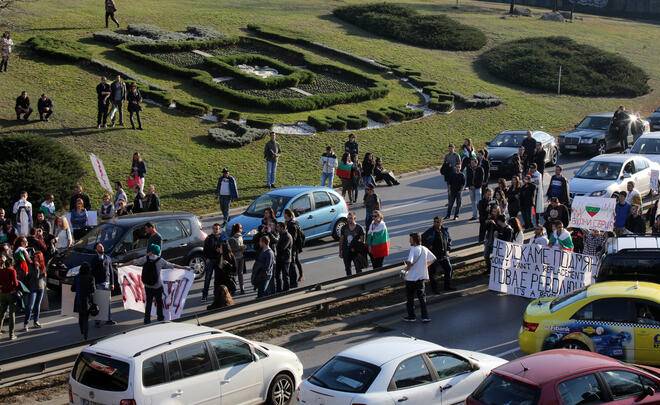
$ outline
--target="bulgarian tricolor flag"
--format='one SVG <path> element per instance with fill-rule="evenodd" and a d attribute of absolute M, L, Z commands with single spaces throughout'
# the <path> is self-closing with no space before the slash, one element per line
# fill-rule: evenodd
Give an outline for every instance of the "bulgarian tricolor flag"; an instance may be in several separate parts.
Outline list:
<path fill-rule="evenodd" d="M 372 222 L 369 227 L 366 239 L 366 244 L 371 247 L 371 253 L 374 258 L 388 257 L 390 244 L 388 232 L 386 227 L 383 221 L 378 223 Z"/>
<path fill-rule="evenodd" d="M 549 238 L 549 244 L 553 247 L 558 240 L 560 249 L 572 251 L 574 250 L 574 246 L 571 235 L 564 229 L 558 237 L 554 231 Z"/>
<path fill-rule="evenodd" d="M 336 173 L 339 178 L 348 179 L 352 178 L 351 177 L 352 163 L 345 163 L 341 161 L 339 161 Z"/>

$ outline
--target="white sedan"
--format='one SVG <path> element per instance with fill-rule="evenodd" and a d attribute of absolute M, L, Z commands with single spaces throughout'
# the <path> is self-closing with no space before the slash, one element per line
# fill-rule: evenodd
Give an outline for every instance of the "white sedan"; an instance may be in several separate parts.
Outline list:
<path fill-rule="evenodd" d="M 464 401 L 494 368 L 508 361 L 481 353 L 446 348 L 426 341 L 402 337 L 385 337 L 360 344 L 337 354 L 300 385 L 297 398 L 298 404 L 315 405 L 326 405 L 425 404 L 455 404 Z"/>
<path fill-rule="evenodd" d="M 660 164 L 660 131 L 645 134 L 638 138 L 633 145 L 629 152 L 634 155 L 642 156 L 656 163 Z"/>

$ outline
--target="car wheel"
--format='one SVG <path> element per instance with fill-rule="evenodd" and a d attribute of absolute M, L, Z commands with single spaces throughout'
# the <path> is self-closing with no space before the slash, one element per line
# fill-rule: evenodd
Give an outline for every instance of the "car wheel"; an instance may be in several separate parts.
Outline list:
<path fill-rule="evenodd" d="M 580 350 L 589 351 L 588 347 L 582 343 L 578 341 L 574 340 L 569 340 L 567 341 L 562 342 L 557 346 L 560 348 L 576 350 Z"/>
<path fill-rule="evenodd" d="M 272 405 L 287 405 L 291 400 L 295 391 L 293 379 L 287 374 L 281 373 L 275 377 L 269 389 L 268 394 L 267 404 Z"/>
<path fill-rule="evenodd" d="M 600 155 L 606 154 L 607 150 L 605 143 L 601 141 L 601 142 L 598 143 L 597 148 L 597 154 Z"/>
<path fill-rule="evenodd" d="M 554 147 L 550 161 L 550 165 L 554 166 L 557 165 L 558 159 L 558 150 L 555 148 Z"/>
<path fill-rule="evenodd" d="M 335 240 L 339 240 L 341 236 L 342 228 L 346 225 L 347 221 L 345 218 L 341 218 L 336 221 L 336 222 L 333 228 L 332 235 L 333 239 Z"/>
<path fill-rule="evenodd" d="M 197 253 L 190 258 L 188 262 L 188 266 L 191 267 L 194 273 L 194 279 L 198 279 L 204 274 L 205 268 L 205 259 L 201 254 Z"/>

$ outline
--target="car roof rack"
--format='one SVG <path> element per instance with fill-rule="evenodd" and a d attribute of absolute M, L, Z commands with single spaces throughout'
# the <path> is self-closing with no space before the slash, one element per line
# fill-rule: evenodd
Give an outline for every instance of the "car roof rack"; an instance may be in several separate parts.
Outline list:
<path fill-rule="evenodd" d="M 636 234 L 631 234 L 627 235 L 622 235 L 607 242 L 607 255 L 626 250 L 637 250 L 660 249 L 660 237 L 657 236 Z"/>
<path fill-rule="evenodd" d="M 185 336 L 170 340 L 166 342 L 163 342 L 153 346 L 144 349 L 135 353 L 132 357 L 136 357 L 147 351 L 157 348 L 164 345 L 170 345 L 176 342 L 193 337 L 199 336 L 207 334 L 213 335 L 214 334 L 220 334 L 224 332 L 217 330 L 213 331 L 206 331 Z"/>

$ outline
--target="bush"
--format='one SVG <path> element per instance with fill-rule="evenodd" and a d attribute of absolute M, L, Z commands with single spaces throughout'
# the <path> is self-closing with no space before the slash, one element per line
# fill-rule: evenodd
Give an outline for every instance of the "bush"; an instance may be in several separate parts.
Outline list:
<path fill-rule="evenodd" d="M 502 104 L 503 100 L 500 98 L 485 99 L 481 98 L 469 98 L 464 101 L 465 106 L 469 108 L 484 108 L 493 107 Z"/>
<path fill-rule="evenodd" d="M 437 82 L 430 80 L 424 79 L 419 76 L 409 76 L 408 79 L 410 83 L 418 87 L 422 88 L 426 86 L 433 86 L 437 84 Z"/>
<path fill-rule="evenodd" d="M 229 111 L 228 114 L 228 119 L 237 121 L 241 119 L 241 113 L 236 111 Z"/>
<path fill-rule="evenodd" d="M 368 120 L 364 117 L 359 116 L 355 115 L 338 115 L 337 118 L 346 122 L 347 129 L 357 129 L 364 128 L 368 126 Z"/>
<path fill-rule="evenodd" d="M 238 147 L 246 145 L 257 140 L 262 139 L 271 132 L 269 129 L 250 128 L 234 120 L 229 120 L 219 128 L 211 128 L 208 133 L 210 138 L 223 146 L 232 147 Z"/>
<path fill-rule="evenodd" d="M 58 142 L 43 136 L 28 133 L 3 135 L 0 139 L 0 149 L 11 152 L 0 155 L 0 207 L 10 209 L 18 198 L 21 191 L 27 191 L 29 199 L 33 206 L 33 213 L 35 213 L 46 195 L 51 194 L 55 195 L 57 208 L 68 207 L 68 198 L 73 187 L 85 174 L 82 163 L 78 155 L 74 154 Z M 9 210 L 6 216 L 10 217 Z"/>
<path fill-rule="evenodd" d="M 412 8 L 391 3 L 371 3 L 373 4 L 344 6 L 334 10 L 333 14 L 338 18 L 358 26 L 370 32 L 400 41 L 409 44 L 436 49 L 453 50 L 478 50 L 486 44 L 486 35 L 477 28 L 465 25 L 444 15 L 422 15 Z"/>
<path fill-rule="evenodd" d="M 398 76 L 402 77 L 406 77 L 408 78 L 412 76 L 420 76 L 421 72 L 420 71 L 405 67 L 401 67 L 397 68 L 393 68 L 392 71 Z"/>
<path fill-rule="evenodd" d="M 273 119 L 268 117 L 259 116 L 257 117 L 248 117 L 246 121 L 247 126 L 249 127 L 263 129 L 272 129 L 274 123 Z"/>
<path fill-rule="evenodd" d="M 400 112 L 404 116 L 404 120 L 410 120 L 423 117 L 423 110 L 416 110 L 403 105 L 399 106 L 389 107 L 391 108 L 389 109 Z"/>
<path fill-rule="evenodd" d="M 428 105 L 431 109 L 441 112 L 446 112 L 450 111 L 453 105 L 453 101 L 438 100 L 437 98 L 435 99 L 430 99 Z"/>
<path fill-rule="evenodd" d="M 156 42 L 163 42 L 186 41 L 190 39 L 190 37 L 184 33 L 167 31 L 156 26 L 148 24 L 140 24 L 129 24 L 127 27 L 128 33 L 136 36 L 140 36 L 149 38 Z"/>
<path fill-rule="evenodd" d="M 217 108 L 212 108 L 212 113 L 216 118 L 219 122 L 223 122 L 224 120 L 225 122 L 228 117 L 229 113 L 229 111 Z"/>
<path fill-rule="evenodd" d="M 206 104 L 198 102 L 192 101 L 184 101 L 175 99 L 174 101 L 176 104 L 176 109 L 182 112 L 198 116 L 204 115 L 210 110 L 210 106 Z"/>
<path fill-rule="evenodd" d="M 322 132 L 327 131 L 330 127 L 330 125 L 326 119 L 316 116 L 310 115 L 307 120 L 307 123 L 313 127 L 318 131 L 316 132 Z"/>
<path fill-rule="evenodd" d="M 187 34 L 195 37 L 196 40 L 210 40 L 214 39 L 227 37 L 227 35 L 221 33 L 210 27 L 204 26 L 188 26 L 186 30 Z"/>
<path fill-rule="evenodd" d="M 86 46 L 77 42 L 38 35 L 29 39 L 26 43 L 37 53 L 45 56 L 67 60 L 74 62 L 85 61 L 89 61 L 91 58 L 91 53 Z"/>
<path fill-rule="evenodd" d="M 392 109 L 388 107 L 384 107 L 379 110 L 380 111 L 381 111 L 387 115 L 390 119 L 391 120 L 399 121 L 400 122 L 405 120 L 405 115 L 402 113 L 398 111 Z"/>
<path fill-rule="evenodd" d="M 449 91 L 445 90 L 441 87 L 438 85 L 432 85 L 428 86 L 424 86 L 422 92 L 428 95 L 432 95 L 433 91 L 434 92 L 438 94 L 445 94 L 447 95 L 452 94 Z"/>
<path fill-rule="evenodd" d="M 137 36 L 128 34 L 124 34 L 112 31 L 101 31 L 93 33 L 93 39 L 97 41 L 113 44 L 130 43 L 152 43 L 155 41 L 147 37 L 141 36 Z"/>
<path fill-rule="evenodd" d="M 347 129 L 347 125 L 346 121 L 341 120 L 336 117 L 328 116 L 326 116 L 325 119 L 328 123 L 330 127 L 330 129 L 338 130 L 342 131 Z"/>
<path fill-rule="evenodd" d="M 482 54 L 480 61 L 493 76 L 505 81 L 531 88 L 556 93 L 559 66 L 562 65 L 561 93 L 582 96 L 638 97 L 651 91 L 648 85 L 649 75 L 626 59 L 613 53 L 604 51 L 596 47 L 580 44 L 567 37 L 541 37 L 539 38 L 530 38 L 504 43 L 493 48 Z"/>
<path fill-rule="evenodd" d="M 390 122 L 390 118 L 384 111 L 378 110 L 373 110 L 371 109 L 366 112 L 367 117 L 377 122 L 383 123 L 387 123 Z"/>

